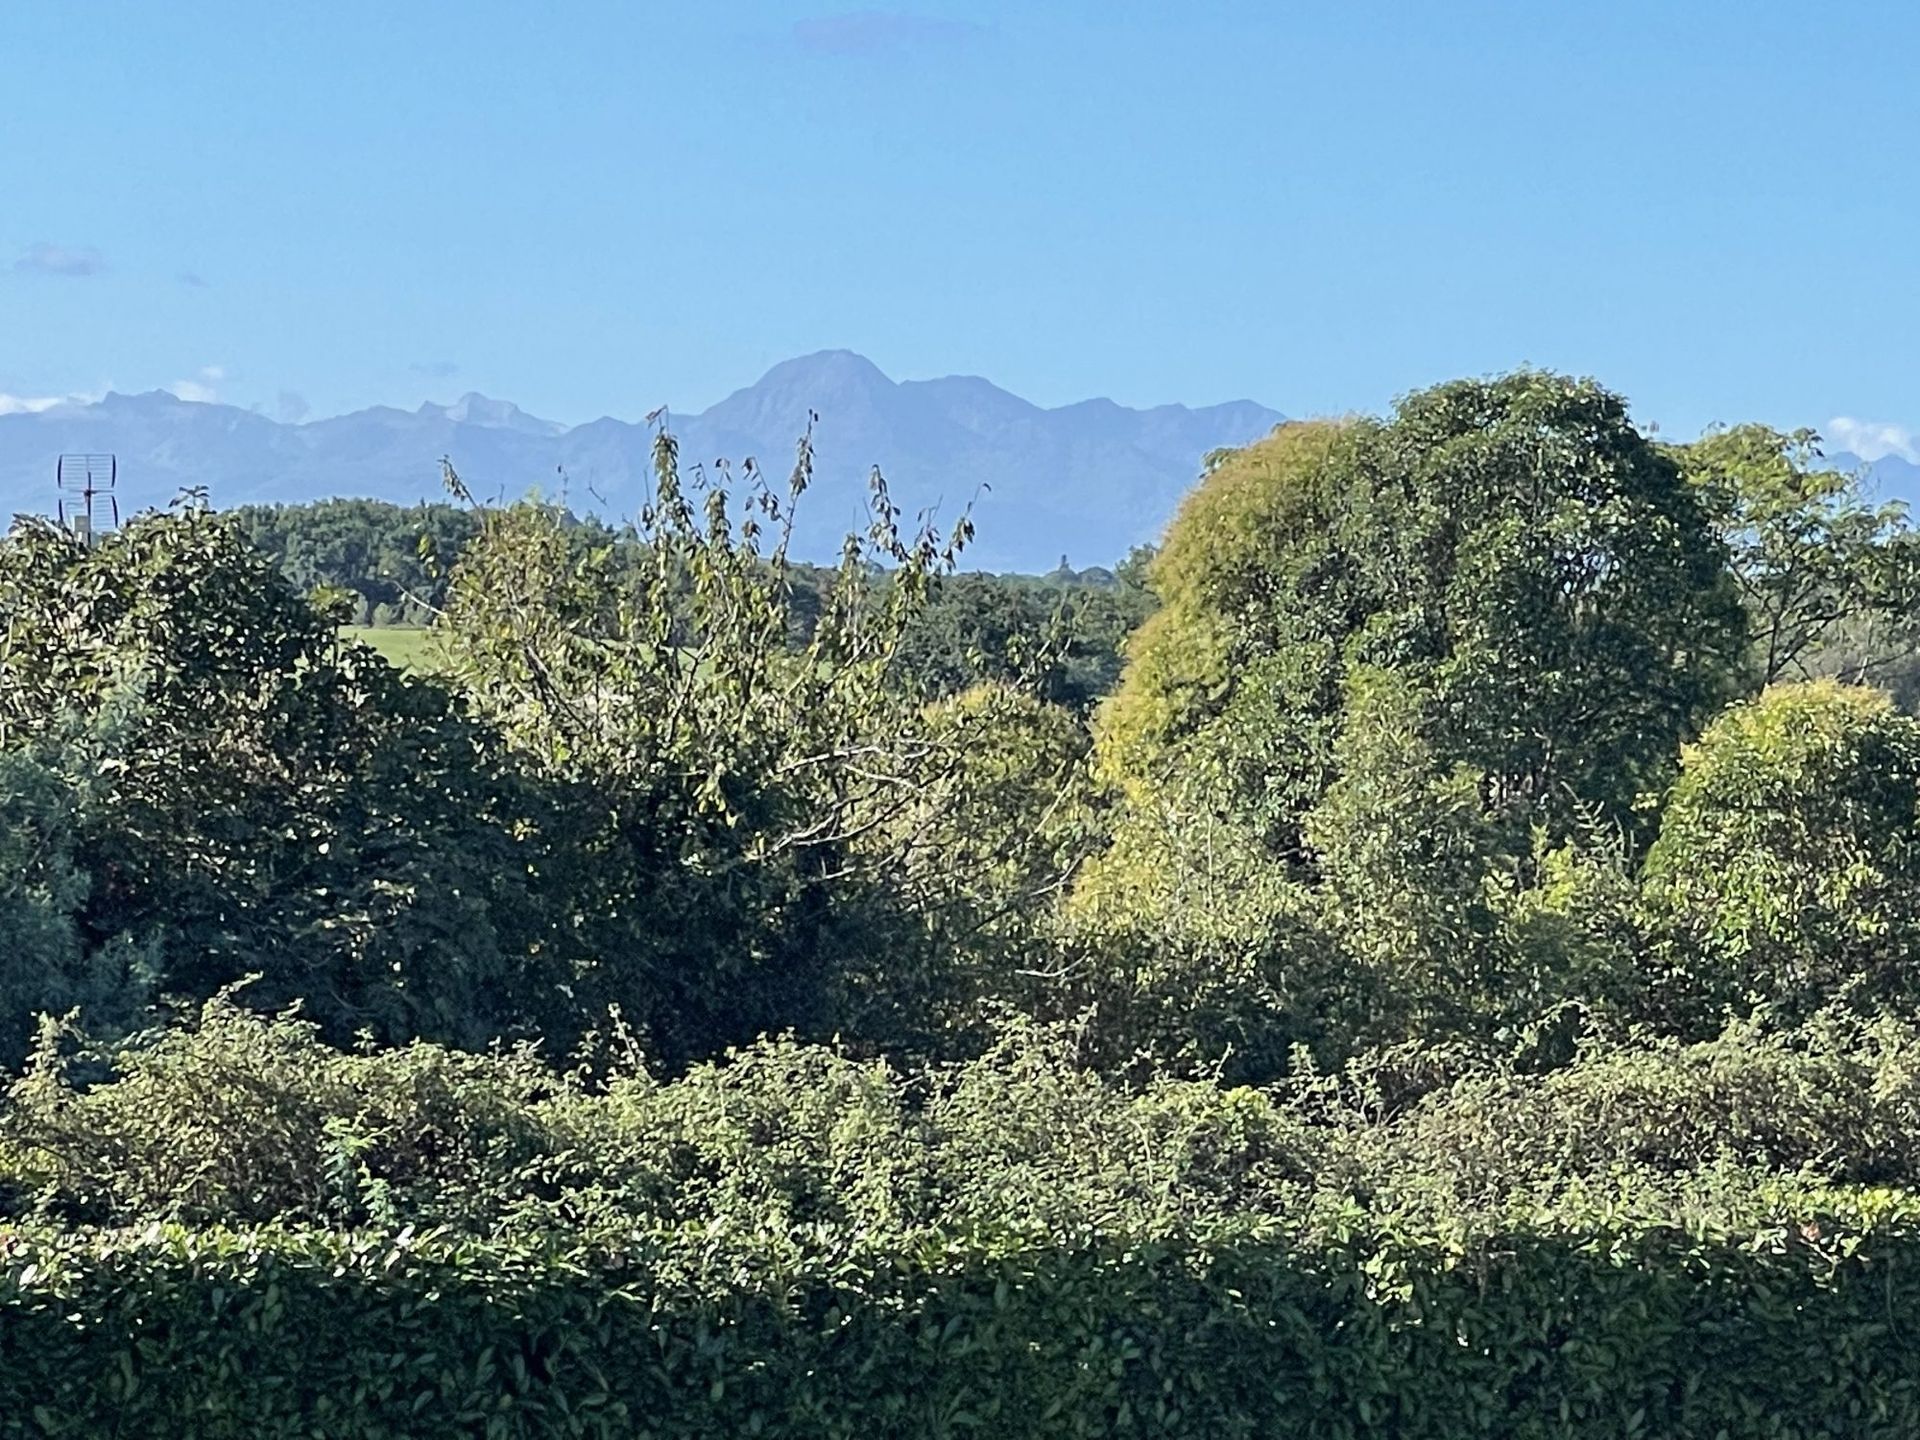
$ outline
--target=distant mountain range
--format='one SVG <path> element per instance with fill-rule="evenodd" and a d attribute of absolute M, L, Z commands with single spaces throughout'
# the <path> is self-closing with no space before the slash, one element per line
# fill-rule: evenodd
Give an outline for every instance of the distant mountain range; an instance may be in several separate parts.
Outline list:
<path fill-rule="evenodd" d="M 1902 501 L 1916 510 L 1916 519 L 1920 519 L 1920 464 L 1891 454 L 1870 463 L 1847 451 L 1828 455 L 1827 460 L 1832 467 L 1845 470 L 1860 470 L 1866 472 L 1877 499 Z"/>
<path fill-rule="evenodd" d="M 1195 409 L 1173 404 L 1137 411 L 1103 399 L 1044 409 L 974 376 L 896 383 L 860 354 L 827 351 L 781 363 L 754 384 L 696 415 L 672 415 L 684 470 L 725 457 L 735 470 L 750 456 L 774 479 L 784 481 L 810 411 L 815 413 L 816 482 L 802 503 L 795 545 L 804 558 L 831 559 L 848 529 L 863 527 L 869 470 L 879 466 L 908 519 L 929 508 L 943 529 L 970 503 L 979 536 L 967 555 L 968 568 L 1045 571 L 1067 558 L 1076 566 L 1112 564 L 1136 544 L 1155 539 L 1212 449 L 1256 440 L 1284 418 L 1249 400 Z M 187 402 L 159 391 L 0 417 L 0 512 L 51 512 L 55 461 L 61 452 L 111 452 L 118 455 L 122 512 L 165 504 L 186 487 L 204 487 L 216 506 L 362 495 L 405 503 L 441 497 L 439 459 L 447 455 L 477 495 L 515 497 L 532 489 L 616 520 L 638 512 L 651 478 L 652 426 L 608 418 L 570 427 L 529 415 L 510 403 L 471 393 L 451 406 L 425 405 L 411 412 L 383 406 L 304 424 L 285 424 L 234 406 Z"/>
<path fill-rule="evenodd" d="M 753 457 L 771 478 L 783 482 L 810 412 L 815 413 L 816 482 L 801 506 L 795 546 L 802 558 L 832 559 L 848 529 L 863 528 L 869 471 L 880 466 L 908 520 L 929 509 L 943 529 L 969 504 L 979 532 L 966 567 L 1040 572 L 1067 561 L 1077 567 L 1113 564 L 1134 545 L 1156 539 L 1212 449 L 1255 441 L 1284 419 L 1280 413 L 1247 400 L 1195 409 L 1171 404 L 1138 411 L 1098 398 L 1049 410 L 974 376 L 896 383 L 860 354 L 835 349 L 787 361 L 701 414 L 670 416 L 684 467 Z M 607 417 L 571 428 L 479 394 L 409 412 L 384 406 L 301 424 L 282 423 L 234 406 L 188 402 L 158 391 L 0 416 L 0 514 L 52 511 L 54 462 L 61 452 L 114 452 L 119 458 L 122 513 L 165 504 L 186 487 L 204 486 L 216 506 L 362 495 L 404 503 L 443 498 L 438 460 L 447 455 L 477 495 L 512 498 L 534 490 L 616 521 L 636 514 L 650 485 L 654 427 Z M 1893 454 L 1870 464 L 1844 452 L 1828 457 L 1835 467 L 1866 470 L 1883 498 L 1920 501 L 1920 466 Z"/>

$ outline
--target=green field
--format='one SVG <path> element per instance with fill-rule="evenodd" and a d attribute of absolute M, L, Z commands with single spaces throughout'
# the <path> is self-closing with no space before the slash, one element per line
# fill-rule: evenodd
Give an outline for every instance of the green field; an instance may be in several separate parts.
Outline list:
<path fill-rule="evenodd" d="M 431 667 L 438 654 L 438 646 L 433 631 L 422 627 L 378 627 L 346 626 L 341 629 L 342 635 L 366 644 L 398 669 L 422 669 Z"/>

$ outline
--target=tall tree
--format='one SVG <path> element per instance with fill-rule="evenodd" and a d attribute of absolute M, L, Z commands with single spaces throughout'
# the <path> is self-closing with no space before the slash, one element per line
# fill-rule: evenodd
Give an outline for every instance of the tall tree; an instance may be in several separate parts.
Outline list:
<path fill-rule="evenodd" d="M 1752 680 L 1757 689 L 1787 678 L 1810 678 L 1834 667 L 1836 648 L 1844 645 L 1853 679 L 1862 679 L 1914 649 L 1911 617 L 1920 592 L 1920 554 L 1900 503 L 1871 504 L 1858 477 L 1823 464 L 1816 433 L 1805 429 L 1785 434 L 1757 424 L 1716 431 L 1673 452 L 1729 546 L 1730 568 L 1750 624 Z"/>
<path fill-rule="evenodd" d="M 1097 724 L 1101 767 L 1126 793 L 1111 848 L 1084 867 L 1068 912 L 1100 975 L 1091 996 L 1111 1010 L 1142 1012 L 1147 1033 L 1181 1030 L 1233 1047 L 1257 1076 L 1297 1040 L 1317 1047 L 1516 1025 L 1569 990 L 1559 964 L 1586 972 L 1619 953 L 1607 937 L 1563 921 L 1567 893 L 1614 894 L 1610 836 L 1649 828 L 1637 801 L 1667 783 L 1684 742 L 1737 685 L 1746 632 L 1720 540 L 1678 465 L 1631 425 L 1621 399 L 1588 382 L 1529 372 L 1411 394 L 1389 418 L 1293 425 L 1213 464 L 1170 528 L 1150 576 L 1162 605 L 1129 642 L 1127 671 Z M 1245 976 L 1230 998 L 1214 993 L 1226 974 Z"/>
<path fill-rule="evenodd" d="M 1152 572 L 1164 608 L 1135 635 L 1126 676 L 1103 722 L 1102 752 L 1117 775 L 1139 785 L 1160 772 L 1198 780 L 1224 812 L 1250 819 L 1284 851 L 1299 844 L 1298 821 L 1337 776 L 1334 748 L 1355 667 L 1390 671 L 1424 695 L 1436 760 L 1479 770 L 1489 806 L 1561 825 L 1594 804 L 1625 820 L 1637 795 L 1671 769 L 1680 743 L 1727 692 L 1743 638 L 1742 616 L 1725 574 L 1726 552 L 1678 465 L 1630 424 L 1623 401 L 1592 383 L 1528 371 L 1493 381 L 1461 381 L 1406 397 L 1390 419 L 1293 426 L 1218 463 L 1176 517 Z"/>

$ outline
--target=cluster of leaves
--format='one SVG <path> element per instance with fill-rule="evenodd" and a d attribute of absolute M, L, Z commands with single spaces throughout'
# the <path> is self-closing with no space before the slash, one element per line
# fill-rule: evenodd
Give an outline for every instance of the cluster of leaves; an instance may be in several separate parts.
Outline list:
<path fill-rule="evenodd" d="M 1714 431 L 1671 452 L 1711 515 L 1730 549 L 1730 568 L 1749 623 L 1751 676 L 1757 685 L 1842 674 L 1858 684 L 1910 657 L 1914 649 L 1913 618 L 1920 592 L 1920 548 L 1906 529 L 1905 507 L 1896 502 L 1870 503 L 1856 478 L 1822 465 L 1817 436 L 1806 430 L 1785 434 L 1755 424 Z"/>
<path fill-rule="evenodd" d="M 52 1027 L 0 1114 L 0 1175 L 17 1216 L 0 1242 L 0 1320 L 10 1355 L 0 1395 L 51 1433 L 161 1433 L 189 1422 L 195 1433 L 466 1434 L 955 1433 L 973 1415 L 1022 1433 L 1415 1435 L 1641 1433 L 1819 1434 L 1841 1412 L 1851 1433 L 1895 1435 L 1914 1422 L 1911 1350 L 1885 1318 L 1909 1300 L 1920 1214 L 1908 1197 L 1920 1159 L 1920 1029 L 1889 1019 L 1820 1018 L 1792 1035 L 1741 1030 L 1709 1043 L 1594 1047 L 1548 1077 L 1480 1066 L 1450 1080 L 1443 1058 L 1418 1077 L 1394 1054 L 1262 1091 L 1166 1077 L 1129 1085 L 1086 1069 L 1073 1030 L 1014 1027 L 976 1060 L 909 1072 L 822 1047 L 770 1041 L 666 1083 L 627 1063 L 562 1077 L 526 1054 L 476 1058 L 422 1045 L 354 1056 L 329 1048 L 298 1020 L 267 1021 L 218 1002 L 193 1026 L 99 1053 Z"/>

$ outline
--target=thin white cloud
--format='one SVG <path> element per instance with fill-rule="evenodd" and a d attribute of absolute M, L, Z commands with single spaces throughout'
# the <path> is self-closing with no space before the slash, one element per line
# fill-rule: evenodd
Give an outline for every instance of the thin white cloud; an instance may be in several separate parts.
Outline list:
<path fill-rule="evenodd" d="M 1829 448 L 1850 453 L 1870 463 L 1894 454 L 1910 462 L 1920 463 L 1920 436 L 1909 427 L 1889 422 L 1868 421 L 1841 415 L 1829 421 L 1823 434 Z"/>
<path fill-rule="evenodd" d="M 193 403 L 217 403 L 219 398 L 217 386 L 228 376 L 225 367 L 218 365 L 209 365 L 201 368 L 196 378 L 177 380 L 164 388 L 178 399 Z"/>
<path fill-rule="evenodd" d="M 37 414 L 68 404 L 83 405 L 92 403 L 101 397 L 97 395 L 78 394 L 38 397 L 18 396 L 0 392 L 0 416 L 23 414 Z"/>
<path fill-rule="evenodd" d="M 30 246 L 17 257 L 13 264 L 14 271 L 21 273 L 35 273 L 76 278 L 96 276 L 104 272 L 107 267 L 100 251 L 90 246 L 68 246 L 39 242 Z"/>
<path fill-rule="evenodd" d="M 278 394 L 275 406 L 275 417 L 283 423 L 296 424 L 305 419 L 311 411 L 311 407 L 305 398 L 297 392 L 282 389 Z"/>

